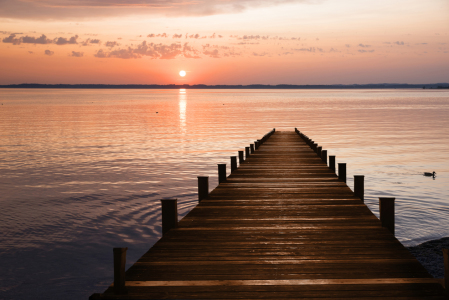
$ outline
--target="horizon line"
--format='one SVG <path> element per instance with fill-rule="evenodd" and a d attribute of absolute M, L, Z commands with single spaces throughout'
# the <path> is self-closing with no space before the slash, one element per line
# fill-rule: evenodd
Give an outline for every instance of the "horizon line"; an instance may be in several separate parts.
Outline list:
<path fill-rule="evenodd" d="M 0 88 L 145 88 L 149 89 L 166 88 L 172 89 L 177 88 L 195 88 L 200 89 L 204 88 L 215 89 L 221 88 L 238 89 L 288 89 L 327 88 L 398 88 L 445 89 L 449 88 L 449 83 L 445 82 L 438 83 L 422 83 L 418 84 L 400 83 L 391 83 L 345 84 L 249 84 L 245 85 L 241 84 L 216 84 L 212 85 L 202 84 L 125 84 L 100 84 L 82 83 L 70 84 L 60 83 L 56 84 L 28 83 L 12 84 L 0 85 Z"/>

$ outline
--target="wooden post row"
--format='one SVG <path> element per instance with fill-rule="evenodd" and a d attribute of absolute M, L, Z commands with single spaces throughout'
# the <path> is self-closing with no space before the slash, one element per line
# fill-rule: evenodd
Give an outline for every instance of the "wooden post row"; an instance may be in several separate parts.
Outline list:
<path fill-rule="evenodd" d="M 382 227 L 386 227 L 394 236 L 395 230 L 395 203 L 394 205 L 395 198 L 379 198 L 379 205 L 380 219 Z"/>
<path fill-rule="evenodd" d="M 236 156 L 232 156 L 230 157 L 231 161 L 231 173 L 237 169 L 237 158 Z"/>
<path fill-rule="evenodd" d="M 364 175 L 354 175 L 354 195 L 359 198 L 360 198 L 363 204 L 364 201 Z"/>
<path fill-rule="evenodd" d="M 321 158 L 323 161 L 324 162 L 327 164 L 327 150 L 322 150 L 321 153 Z"/>
<path fill-rule="evenodd" d="M 126 256 L 126 252 L 128 248 L 126 247 L 124 248 L 113 248 L 113 253 L 114 275 L 114 294 L 119 295 L 127 294 L 127 292 L 125 286 L 125 276 Z"/>
<path fill-rule="evenodd" d="M 209 189 L 209 185 L 208 181 L 209 177 L 207 176 L 198 176 L 198 201 L 200 202 L 204 199 L 208 197 Z"/>
<path fill-rule="evenodd" d="M 346 183 L 346 163 L 338 163 L 338 176 L 339 180 L 340 180 Z"/>
<path fill-rule="evenodd" d="M 238 151 L 239 161 L 240 166 L 244 161 L 244 151 Z"/>
<path fill-rule="evenodd" d="M 333 171 L 335 172 L 336 171 L 335 164 L 335 156 L 333 155 L 334 156 L 329 156 L 329 168 Z"/>
<path fill-rule="evenodd" d="M 220 183 L 225 181 L 226 179 L 226 164 L 218 164 L 218 181 L 219 185 Z"/>
<path fill-rule="evenodd" d="M 177 227 L 178 223 L 177 201 L 177 199 L 161 199 L 162 211 L 162 235 L 166 234 L 169 230 Z"/>

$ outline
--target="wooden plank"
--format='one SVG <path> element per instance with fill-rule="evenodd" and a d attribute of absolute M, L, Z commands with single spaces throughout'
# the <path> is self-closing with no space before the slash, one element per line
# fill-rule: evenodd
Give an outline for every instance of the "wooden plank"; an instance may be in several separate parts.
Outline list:
<path fill-rule="evenodd" d="M 228 177 L 178 223 L 178 228 L 171 229 L 126 272 L 127 295 L 113 295 L 113 284 L 102 294 L 97 294 L 95 299 L 319 299 L 447 299 L 440 280 L 433 279 L 417 260 L 412 256 L 353 193 L 345 183 L 341 181 L 295 132 L 276 132 Z"/>

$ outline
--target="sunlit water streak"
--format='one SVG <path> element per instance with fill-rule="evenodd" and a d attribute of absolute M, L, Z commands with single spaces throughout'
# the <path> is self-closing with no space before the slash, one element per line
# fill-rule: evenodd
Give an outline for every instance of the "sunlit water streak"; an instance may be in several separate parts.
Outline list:
<path fill-rule="evenodd" d="M 0 144 L 1 234 L 0 239 L 1 299 L 84 299 L 93 292 L 99 292 L 112 282 L 112 247 L 128 246 L 128 266 L 140 257 L 160 236 L 160 198 L 178 197 L 181 217 L 194 207 L 197 199 L 196 176 L 210 175 L 211 189 L 217 183 L 217 163 L 229 163 L 229 156 L 234 155 L 274 127 L 278 130 L 292 130 L 296 127 L 311 137 L 337 158 L 337 162 L 346 162 L 348 169 L 348 186 L 353 187 L 353 174 L 365 174 L 365 201 L 374 213 L 378 214 L 378 196 L 396 196 L 397 238 L 406 245 L 412 245 L 428 240 L 449 236 L 448 174 L 449 140 L 449 92 L 440 90 L 299 90 L 238 91 L 231 90 L 1 90 Z M 423 171 L 436 171 L 436 180 L 422 176 Z"/>

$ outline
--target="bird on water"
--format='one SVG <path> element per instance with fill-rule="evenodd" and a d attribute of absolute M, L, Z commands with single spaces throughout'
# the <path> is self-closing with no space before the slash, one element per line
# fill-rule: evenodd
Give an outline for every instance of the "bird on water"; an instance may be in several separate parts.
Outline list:
<path fill-rule="evenodd" d="M 437 173 L 433 172 L 431 173 L 429 172 L 424 172 L 424 176 L 430 176 L 435 177 L 435 174 Z"/>

